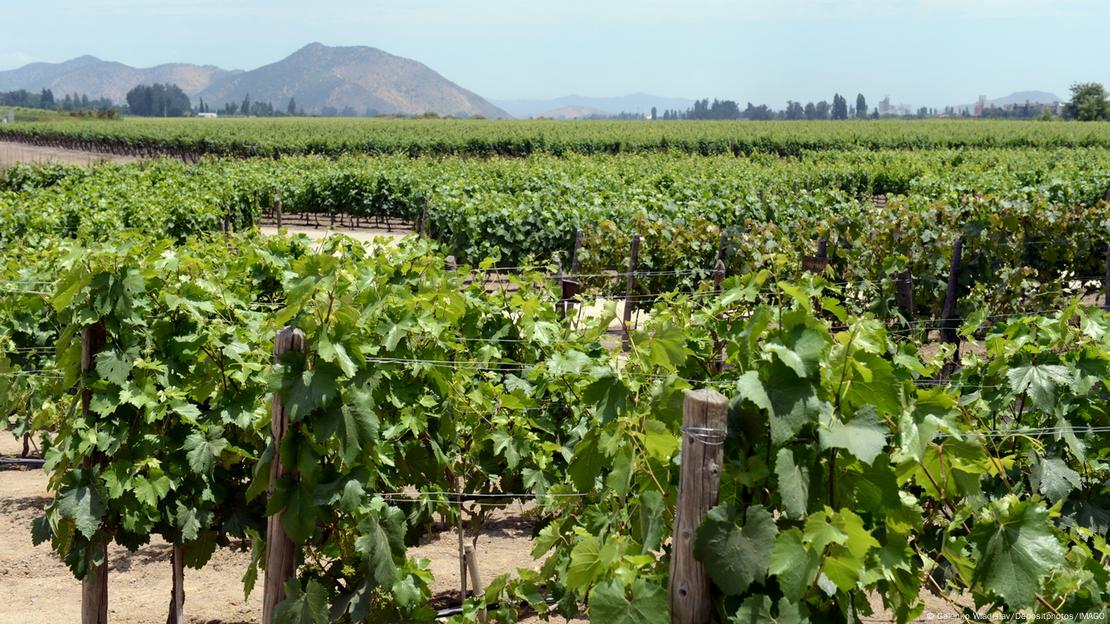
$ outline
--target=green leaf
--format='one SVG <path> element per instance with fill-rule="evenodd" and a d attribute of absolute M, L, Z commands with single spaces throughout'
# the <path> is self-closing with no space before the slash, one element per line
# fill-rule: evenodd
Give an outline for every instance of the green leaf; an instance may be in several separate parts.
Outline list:
<path fill-rule="evenodd" d="M 580 538 L 571 551 L 569 564 L 566 575 L 566 585 L 568 589 L 576 589 L 586 587 L 595 581 L 602 571 L 601 552 L 601 544 L 597 537 L 591 536 L 585 536 Z"/>
<path fill-rule="evenodd" d="M 879 420 L 874 406 L 866 406 L 856 413 L 850 421 L 843 422 L 831 415 L 822 422 L 822 426 L 819 430 L 819 436 L 822 449 L 837 448 L 845 449 L 865 463 L 870 464 L 882 451 L 886 444 L 886 434 L 888 430 Z"/>
<path fill-rule="evenodd" d="M 208 474 L 213 470 L 216 460 L 227 446 L 227 440 L 223 438 L 223 429 L 219 427 L 212 427 L 206 432 L 195 431 L 187 437 L 182 448 L 187 451 L 187 458 L 191 469 L 198 474 Z"/>
<path fill-rule="evenodd" d="M 105 350 L 96 354 L 96 370 L 100 378 L 104 379 L 118 386 L 124 386 L 134 365 L 134 360 L 113 350 Z"/>
<path fill-rule="evenodd" d="M 139 501 L 151 507 L 157 507 L 159 501 L 169 492 L 171 484 L 169 478 L 164 475 L 160 475 L 156 477 L 146 478 L 141 476 L 137 477 L 133 480 L 133 490 Z"/>
<path fill-rule="evenodd" d="M 831 412 L 832 405 L 818 398 L 814 382 L 809 379 L 800 378 L 783 365 L 776 362 L 770 366 L 767 377 L 768 383 L 764 386 L 770 399 L 773 409 L 770 421 L 772 444 L 780 445 L 791 439 L 808 424 L 817 421 L 822 414 Z"/>
<path fill-rule="evenodd" d="M 778 479 L 778 491 L 783 504 L 784 510 L 788 516 L 797 519 L 804 518 L 808 512 L 808 507 L 810 484 L 809 468 L 806 464 L 799 465 L 796 460 L 794 450 L 783 448 L 777 452 L 775 467 L 775 472 Z"/>
<path fill-rule="evenodd" d="M 555 375 L 574 374 L 581 373 L 591 362 L 590 358 L 584 353 L 573 349 L 563 353 L 557 353 L 552 355 L 549 361 L 549 367 L 551 374 Z"/>
<path fill-rule="evenodd" d="M 982 584 L 988 589 L 1004 599 L 1011 608 L 1020 609 L 1032 605 L 1042 579 L 1064 564 L 1064 549 L 1055 536 L 1048 510 L 1029 501 L 1020 501 L 1011 496 L 994 504 L 987 517 L 976 523 L 969 538 L 981 553 L 974 572 L 973 582 Z"/>
<path fill-rule="evenodd" d="M 777 577 L 784 596 L 792 602 L 800 601 L 817 576 L 820 565 L 820 554 L 805 546 L 802 534 L 796 527 L 784 532 L 780 532 L 775 539 L 768 565 L 768 571 Z"/>
<path fill-rule="evenodd" d="M 744 525 L 739 528 L 735 522 L 735 510 L 726 506 L 718 506 L 709 510 L 697 532 L 694 547 L 694 556 L 703 562 L 709 575 L 716 585 L 727 595 L 739 595 L 744 593 L 752 583 L 764 579 L 767 572 L 767 564 L 778 531 L 771 515 L 762 506 L 756 505 L 747 508 Z"/>
<path fill-rule="evenodd" d="M 614 580 L 599 584 L 588 594 L 589 616 L 591 624 L 669 624 L 670 620 L 665 592 L 662 586 L 638 578 L 632 584 L 630 597 L 623 583 L 618 580 Z"/>
<path fill-rule="evenodd" d="M 645 554 L 653 551 L 660 547 L 664 528 L 664 502 L 662 494 L 655 490 L 649 490 L 640 494 L 639 498 L 640 508 L 640 521 L 641 533 L 640 540 L 642 545 L 641 552 Z"/>
<path fill-rule="evenodd" d="M 1043 458 L 1034 463 L 1031 473 L 1031 481 L 1035 488 L 1053 502 L 1063 499 L 1073 490 L 1082 487 L 1082 478 L 1080 474 L 1068 466 L 1066 462 L 1059 458 Z"/>
<path fill-rule="evenodd" d="M 77 529 L 87 538 L 91 539 L 100 527 L 100 522 L 105 512 L 105 506 L 99 495 L 95 489 L 86 485 L 80 485 L 62 491 L 58 498 L 58 510 L 62 517 L 74 520 Z"/>
<path fill-rule="evenodd" d="M 356 366 L 348 354 L 343 344 L 337 342 L 333 343 L 328 335 L 322 332 L 319 339 L 318 346 L 318 354 L 322 360 L 337 364 L 341 371 L 348 377 L 353 377 L 357 370 Z"/>
<path fill-rule="evenodd" d="M 303 482 L 288 483 L 280 523 L 287 536 L 293 541 L 298 544 L 305 542 L 314 532 L 318 509 L 314 502 L 313 490 Z"/>
<path fill-rule="evenodd" d="M 684 364 L 687 357 L 686 340 L 686 334 L 678 327 L 669 324 L 655 331 L 648 340 L 649 354 L 649 361 L 659 367 L 672 372 Z"/>
<path fill-rule="evenodd" d="M 594 407 L 594 411 L 601 419 L 603 423 L 615 419 L 620 413 L 626 409 L 630 393 L 628 388 L 620 378 L 613 375 L 605 375 L 600 377 L 585 388 L 582 397 L 584 401 Z"/>
<path fill-rule="evenodd" d="M 771 401 L 757 371 L 752 370 L 745 373 L 739 377 L 736 383 L 738 395 L 742 398 L 751 402 L 758 407 L 769 412 L 774 413 L 774 409 Z"/>
<path fill-rule="evenodd" d="M 1056 384 L 1065 384 L 1069 382 L 1068 367 L 1060 365 L 1028 365 L 1011 368 L 1007 373 L 1007 377 L 1014 392 L 1018 394 L 1028 393 L 1035 406 L 1043 410 L 1051 411 L 1055 404 Z"/>
<path fill-rule="evenodd" d="M 763 595 L 754 595 L 748 597 L 742 604 L 739 610 L 729 620 L 729 624 L 805 624 L 810 622 L 803 612 L 803 607 L 784 598 L 780 598 L 778 604 L 777 615 L 773 615 L 771 609 L 772 603 L 770 597 Z"/>
<path fill-rule="evenodd" d="M 306 589 L 302 592 L 299 581 L 295 578 L 290 578 L 285 583 L 286 599 L 277 605 L 274 612 L 274 624 L 329 624 L 328 603 L 328 597 L 325 588 L 317 581 L 313 579 L 308 582 Z"/>
<path fill-rule="evenodd" d="M 370 576 L 376 586 L 392 587 L 399 579 L 399 573 L 393 558 L 393 554 L 389 534 L 379 521 L 379 517 L 375 515 L 359 526 L 363 534 L 355 542 L 356 551 L 364 558 L 370 571 Z"/>

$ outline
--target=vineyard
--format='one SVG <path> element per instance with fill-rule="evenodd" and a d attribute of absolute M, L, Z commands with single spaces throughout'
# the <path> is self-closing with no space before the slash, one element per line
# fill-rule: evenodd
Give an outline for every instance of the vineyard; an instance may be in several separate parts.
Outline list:
<path fill-rule="evenodd" d="M 15 124 L 0 136 L 111 151 L 132 148 L 188 156 L 126 165 L 13 167 L 0 173 L 0 414 L 49 472 L 50 502 L 29 530 L 36 544 L 48 544 L 83 584 L 85 622 L 103 622 L 109 583 L 108 544 L 136 549 L 158 536 L 173 546 L 170 621 L 184 621 L 189 573 L 222 548 L 247 545 L 253 556 L 241 575 L 245 593 L 262 592 L 265 619 L 276 622 L 512 622 L 533 616 L 608 622 L 910 622 L 924 616 L 926 594 L 948 602 L 953 618 L 1103 615 L 1110 590 L 1110 457 L 1110 148 L 1102 126 L 965 123 L 757 124 L 482 123 L 438 120 L 141 122 Z M 535 532 L 527 547 L 538 566 L 481 581 L 472 545 L 494 516 L 523 505 Z M 330 225 L 388 224 L 413 231 L 397 243 L 260 235 L 258 224 L 284 222 Z M 458 532 L 461 591 L 437 595 L 428 561 L 409 556 L 413 545 L 445 527 Z"/>
<path fill-rule="evenodd" d="M 576 153 L 585 155 L 656 152 L 708 155 L 747 155 L 759 153 L 796 157 L 812 151 L 838 151 L 850 149 L 1041 148 L 1110 147 L 1110 125 L 975 120 L 865 121 L 850 123 L 811 121 L 740 123 L 732 121 L 548 121 L 429 119 L 147 119 L 20 122 L 0 129 L 0 140 L 138 156 L 161 154 L 192 159 L 205 155 L 253 157 L 259 156 L 371 154 L 500 156 L 516 157 L 542 153 L 560 155 Z"/>

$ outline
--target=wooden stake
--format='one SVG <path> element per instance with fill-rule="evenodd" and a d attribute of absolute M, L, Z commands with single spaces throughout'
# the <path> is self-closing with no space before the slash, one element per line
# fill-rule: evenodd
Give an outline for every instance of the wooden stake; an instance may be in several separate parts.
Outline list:
<path fill-rule="evenodd" d="M 480 575 L 475 549 L 472 545 L 468 544 L 464 546 L 464 556 L 472 587 L 472 594 L 475 595 L 481 594 L 484 590 Z"/>
<path fill-rule="evenodd" d="M 103 560 L 99 565 L 91 565 L 82 581 L 81 624 L 107 624 L 108 582 L 108 537 L 102 533 L 96 546 Z M 81 372 L 86 375 L 95 368 L 95 355 L 103 348 L 106 341 L 106 330 L 101 322 L 84 327 L 82 338 Z M 91 388 L 85 387 L 82 393 L 82 412 L 87 419 L 90 415 Z M 86 468 L 91 464 L 91 458 L 86 460 Z"/>
<path fill-rule="evenodd" d="M 275 194 L 273 207 L 275 216 L 276 226 L 279 230 L 283 227 L 283 211 L 282 200 L 280 195 Z"/>
<path fill-rule="evenodd" d="M 913 313 L 913 280 L 911 270 L 908 268 L 899 274 L 897 279 L 895 295 L 896 302 L 904 318 L 908 321 L 912 319 Z"/>
<path fill-rule="evenodd" d="M 1104 307 L 1110 310 L 1110 246 L 1108 246 L 1106 253 L 1106 272 L 1104 284 L 1104 288 L 1105 292 L 1104 297 Z"/>
<path fill-rule="evenodd" d="M 624 341 L 626 348 L 629 344 L 630 332 L 630 323 L 632 316 L 633 305 L 632 303 L 635 274 L 638 268 L 639 253 L 641 238 L 638 234 L 632 237 L 631 251 L 626 282 L 626 297 L 623 315 Z"/>
<path fill-rule="evenodd" d="M 583 232 L 579 229 L 575 229 L 574 240 L 571 251 L 569 266 L 569 271 L 572 276 L 576 276 L 579 270 L 579 252 L 583 243 Z"/>
<path fill-rule="evenodd" d="M 284 583 L 295 575 L 296 553 L 294 544 L 281 527 L 282 512 L 278 511 L 267 519 L 266 563 L 263 602 L 263 622 L 272 622 L 276 605 L 285 599 Z M 289 421 L 280 392 L 275 392 L 272 401 L 272 434 L 275 453 L 271 466 L 269 491 L 271 495 L 277 482 L 287 471 L 281 462 L 279 448 L 289 426 Z M 301 352 L 305 351 L 305 335 L 299 328 L 285 327 L 275 336 L 274 363 L 279 362 L 284 354 L 291 351 Z"/>
<path fill-rule="evenodd" d="M 709 388 L 687 392 L 684 400 L 680 479 L 670 566 L 669 599 L 672 624 L 703 624 L 709 620 L 711 602 L 709 580 L 703 564 L 694 557 L 694 540 L 696 531 L 707 511 L 717 502 L 726 427 L 728 398 Z"/>
<path fill-rule="evenodd" d="M 167 624 L 185 624 L 184 607 L 184 591 L 183 582 L 184 560 L 184 548 L 180 545 L 174 543 L 171 556 L 172 577 L 171 600 Z"/>
<path fill-rule="evenodd" d="M 959 361 L 959 349 L 960 345 L 957 330 L 958 319 L 956 315 L 958 303 L 958 281 L 962 255 L 962 238 L 959 238 L 954 242 L 946 295 L 942 315 L 942 326 L 940 330 L 940 338 L 942 342 L 955 345 L 955 351 L 951 359 L 942 370 L 941 376 L 943 380 L 949 379 Z"/>

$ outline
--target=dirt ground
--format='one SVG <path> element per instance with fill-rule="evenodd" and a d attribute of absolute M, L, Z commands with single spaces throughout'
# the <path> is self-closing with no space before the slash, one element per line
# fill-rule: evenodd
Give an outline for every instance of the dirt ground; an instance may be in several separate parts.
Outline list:
<path fill-rule="evenodd" d="M 103 162 L 118 162 L 122 163 L 139 162 L 138 158 L 86 151 L 33 146 L 15 142 L 8 142 L 0 141 L 0 169 L 19 163 L 34 163 L 55 162 L 69 164 L 95 164 Z"/>

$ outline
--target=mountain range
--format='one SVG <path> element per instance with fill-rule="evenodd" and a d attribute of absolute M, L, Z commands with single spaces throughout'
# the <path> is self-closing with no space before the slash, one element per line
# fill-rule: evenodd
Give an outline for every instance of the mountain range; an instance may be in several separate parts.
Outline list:
<path fill-rule="evenodd" d="M 654 106 L 660 116 L 664 110 L 685 110 L 693 106 L 693 100 L 660 96 L 642 93 L 635 93 L 630 95 L 615 97 L 591 97 L 572 95 L 549 99 L 497 99 L 492 102 L 515 117 L 541 117 L 557 119 L 577 118 L 624 113 L 647 114 Z"/>
<path fill-rule="evenodd" d="M 214 111 L 229 102 L 240 102 L 249 94 L 251 100 L 269 102 L 283 111 L 291 97 L 307 113 L 340 112 L 346 110 L 350 114 L 389 114 L 418 115 L 431 112 L 462 117 L 508 117 L 507 113 L 476 94 L 457 85 L 423 64 L 370 47 L 332 47 L 313 42 L 278 62 L 248 71 L 178 63 L 139 68 L 90 56 L 84 56 L 60 63 L 33 63 L 17 69 L 0 72 L 0 91 L 51 89 L 58 97 L 70 93 L 86 94 L 91 98 L 108 98 L 122 104 L 128 91 L 138 84 L 175 83 L 196 103 L 201 97 Z"/>

